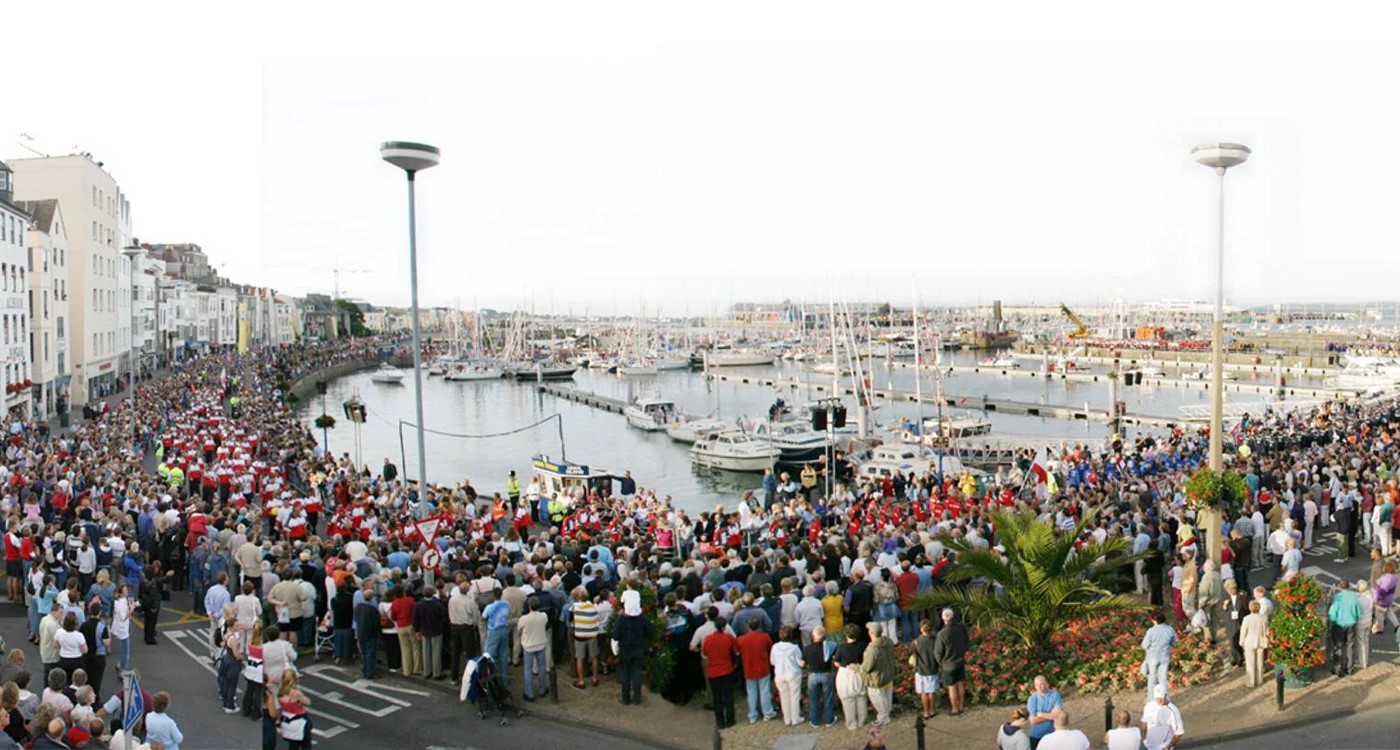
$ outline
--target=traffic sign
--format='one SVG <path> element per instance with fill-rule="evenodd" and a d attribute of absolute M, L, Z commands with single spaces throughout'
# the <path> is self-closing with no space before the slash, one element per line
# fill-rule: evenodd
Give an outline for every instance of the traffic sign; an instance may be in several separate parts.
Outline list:
<path fill-rule="evenodd" d="M 441 523 L 442 517 L 438 516 L 417 521 L 413 524 L 424 541 L 431 544 L 435 536 L 436 531 Z"/>
<path fill-rule="evenodd" d="M 142 717 L 144 710 L 144 703 L 137 673 L 133 670 L 129 674 L 124 696 L 126 705 L 123 715 L 123 726 L 128 737 Z"/>
<path fill-rule="evenodd" d="M 435 547 L 431 547 L 422 553 L 421 563 L 424 568 L 437 569 L 441 562 L 441 552 Z"/>

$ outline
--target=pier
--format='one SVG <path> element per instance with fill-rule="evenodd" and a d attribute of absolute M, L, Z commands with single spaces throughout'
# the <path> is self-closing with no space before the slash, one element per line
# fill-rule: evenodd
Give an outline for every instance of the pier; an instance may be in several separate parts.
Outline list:
<path fill-rule="evenodd" d="M 1074 420 L 1110 421 L 1113 417 L 1108 410 L 1036 403 L 983 397 L 945 397 L 943 402 L 946 406 L 1021 416 L 1046 417 Z M 808 388 L 821 393 L 832 393 L 832 386 L 793 380 L 781 380 L 749 376 L 709 373 L 707 377 L 713 380 L 778 388 Z M 1120 423 L 1159 428 L 1172 428 L 1194 421 L 1184 417 L 1177 417 L 1132 413 L 1119 416 Z M 870 393 L 876 398 L 891 401 L 938 404 L 938 396 L 926 393 L 920 398 L 912 391 L 871 388 Z M 856 388 L 843 386 L 835 390 L 837 395 L 856 395 Z"/>
<path fill-rule="evenodd" d="M 537 386 L 538 393 L 544 394 L 600 409 L 610 413 L 622 414 L 626 404 L 623 400 L 600 395 L 578 389 L 573 387 L 548 383 L 542 383 Z"/>
<path fill-rule="evenodd" d="M 953 365 L 941 367 L 944 372 L 971 374 L 986 374 L 1039 379 L 1053 379 L 1086 383 L 1109 382 L 1108 374 L 1101 373 L 1065 371 L 1045 372 L 1039 369 L 998 367 L 989 365 Z M 1187 379 L 1163 376 L 1143 376 L 1144 385 L 1139 387 L 1150 387 L 1209 390 L 1210 380 Z M 1313 399 L 1332 399 L 1355 394 L 1345 389 L 1323 389 L 1286 386 L 1282 390 L 1285 396 Z M 1250 394 L 1276 395 L 1280 389 L 1273 384 L 1241 383 L 1226 380 L 1222 391 Z M 1130 367 L 1124 364 L 1124 371 L 1135 369 L 1140 365 L 1175 367 L 1180 366 L 1169 362 L 1145 361 Z M 913 368 L 914 364 L 905 362 L 887 363 L 896 368 Z M 1038 362 L 1041 357 L 1019 354 L 1018 358 L 1029 358 Z M 1249 371 L 1248 366 L 1237 366 L 1229 369 Z M 1179 365 L 1184 369 L 1195 369 L 1187 365 Z M 924 364 L 924 370 L 932 369 L 931 365 Z"/>

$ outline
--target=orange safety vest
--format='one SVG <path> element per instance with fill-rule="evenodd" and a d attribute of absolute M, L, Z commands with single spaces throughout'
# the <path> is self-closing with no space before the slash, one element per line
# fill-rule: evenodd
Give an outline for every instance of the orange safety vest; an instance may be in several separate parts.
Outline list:
<path fill-rule="evenodd" d="M 493 522 L 501 520 L 506 517 L 507 511 L 504 502 L 498 500 L 493 503 L 491 514 Z"/>

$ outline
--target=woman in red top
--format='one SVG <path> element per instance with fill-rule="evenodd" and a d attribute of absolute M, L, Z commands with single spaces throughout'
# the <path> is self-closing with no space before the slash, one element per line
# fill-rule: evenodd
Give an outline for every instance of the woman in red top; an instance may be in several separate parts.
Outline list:
<path fill-rule="evenodd" d="M 735 725 L 734 700 L 734 682 L 735 676 L 734 659 L 739 653 L 738 641 L 727 629 L 726 620 L 717 617 L 714 621 L 716 631 L 705 638 L 701 645 L 701 651 L 705 666 L 705 673 L 711 688 L 717 729 L 724 729 Z"/>

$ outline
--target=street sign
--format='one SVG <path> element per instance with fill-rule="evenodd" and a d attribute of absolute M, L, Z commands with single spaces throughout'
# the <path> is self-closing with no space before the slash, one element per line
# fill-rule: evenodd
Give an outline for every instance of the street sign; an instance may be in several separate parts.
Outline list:
<path fill-rule="evenodd" d="M 431 547 L 422 554 L 421 563 L 424 568 L 437 569 L 441 562 L 441 552 L 435 547 Z"/>
<path fill-rule="evenodd" d="M 125 708 L 123 712 L 123 725 L 126 735 L 130 736 L 139 722 L 144 712 L 144 704 L 137 674 L 133 669 L 128 675 L 127 683 L 125 691 Z"/>
<path fill-rule="evenodd" d="M 424 541 L 430 543 L 433 541 L 436 531 L 441 522 L 441 517 L 433 517 L 414 522 L 414 525 Z"/>

